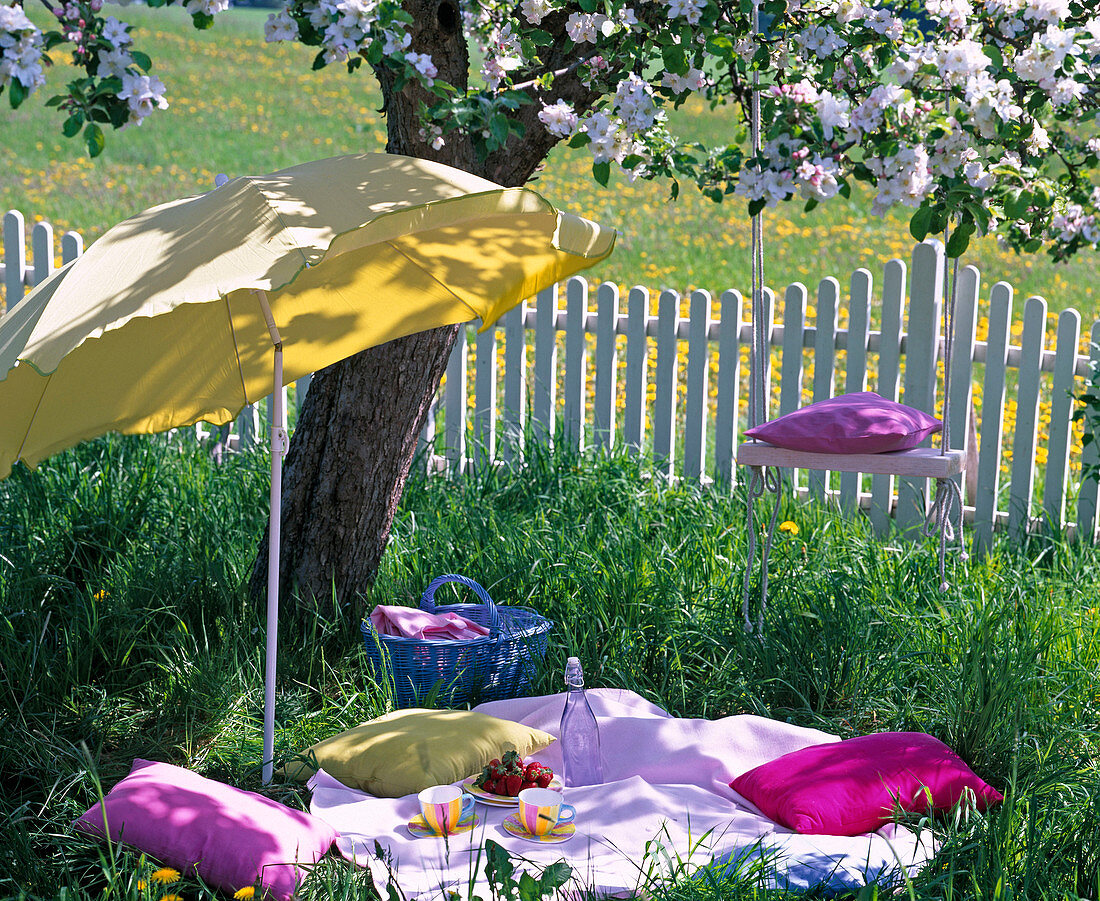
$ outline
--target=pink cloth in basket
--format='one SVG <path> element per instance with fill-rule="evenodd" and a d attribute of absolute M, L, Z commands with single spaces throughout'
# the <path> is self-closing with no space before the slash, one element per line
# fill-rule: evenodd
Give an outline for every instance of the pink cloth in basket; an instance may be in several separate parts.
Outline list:
<path fill-rule="evenodd" d="M 435 640 L 476 639 L 489 634 L 489 629 L 468 620 L 452 612 L 434 613 L 411 607 L 378 605 L 370 614 L 370 622 L 379 635 Z"/>

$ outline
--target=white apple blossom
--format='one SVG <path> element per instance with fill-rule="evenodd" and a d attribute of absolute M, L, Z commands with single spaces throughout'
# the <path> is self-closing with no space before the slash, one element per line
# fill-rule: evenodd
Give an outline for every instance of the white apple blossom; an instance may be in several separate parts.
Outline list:
<path fill-rule="evenodd" d="M 982 45 L 970 39 L 964 39 L 956 42 L 940 44 L 938 67 L 943 80 L 954 86 L 964 86 L 968 78 L 977 74 L 991 65 L 991 60 L 983 51 Z"/>
<path fill-rule="evenodd" d="M 700 69 L 691 68 L 687 74 L 682 76 L 674 73 L 666 72 L 662 77 L 662 85 L 669 88 L 676 94 L 681 94 L 688 91 L 697 92 L 705 90 L 708 85 L 708 81 L 704 73 Z"/>
<path fill-rule="evenodd" d="M 275 42 L 295 40 L 299 33 L 297 22 L 290 16 L 288 10 L 285 8 L 276 13 L 269 14 L 265 23 L 265 40 L 270 43 Z"/>
<path fill-rule="evenodd" d="M 1045 21 L 1049 23 L 1057 23 L 1067 16 L 1069 12 L 1069 0 L 1028 0 L 1024 8 L 1023 17 L 1028 19 Z"/>
<path fill-rule="evenodd" d="M 1025 146 L 1030 154 L 1036 155 L 1049 148 L 1051 143 L 1048 133 L 1044 127 L 1035 122 L 1031 135 L 1025 140 Z"/>
<path fill-rule="evenodd" d="M 405 59 L 420 75 L 426 84 L 429 85 L 433 83 L 438 71 L 432 60 L 431 56 L 427 54 L 412 52 L 406 52 Z"/>
<path fill-rule="evenodd" d="M 133 59 L 129 52 L 120 48 L 109 51 L 100 51 L 96 74 L 100 79 L 114 76 L 121 77 L 127 68 L 133 64 Z"/>
<path fill-rule="evenodd" d="M 566 24 L 566 32 L 570 39 L 576 43 L 596 43 L 598 38 L 597 18 L 595 14 L 577 12 L 570 15 Z"/>
<path fill-rule="evenodd" d="M 551 0 L 522 0 L 520 7 L 520 11 L 530 25 L 539 25 L 546 16 L 550 14 L 554 8 Z"/>
<path fill-rule="evenodd" d="M 130 25 L 112 16 L 108 16 L 103 19 L 102 37 L 117 48 L 122 48 L 132 44 L 132 37 L 129 32 Z"/>
<path fill-rule="evenodd" d="M 157 76 L 141 75 L 125 72 L 122 76 L 123 87 L 118 94 L 119 98 L 127 101 L 131 114 L 130 121 L 140 125 L 144 119 L 156 109 L 166 109 L 169 101 L 164 97 L 165 87 Z"/>
<path fill-rule="evenodd" d="M 667 15 L 668 19 L 685 18 L 689 24 L 698 24 L 701 18 L 702 11 L 706 5 L 705 0 L 665 0 L 668 7 Z"/>
<path fill-rule="evenodd" d="M 209 16 L 212 16 L 229 8 L 229 0 L 187 0 L 185 7 L 186 11 L 190 14 L 202 13 Z"/>
<path fill-rule="evenodd" d="M 544 104 L 538 115 L 539 120 L 546 126 L 548 132 L 554 136 L 564 138 L 569 137 L 576 132 L 578 125 L 578 117 L 569 103 L 563 100 L 559 100 L 553 104 Z"/>
<path fill-rule="evenodd" d="M 816 111 L 823 128 L 823 132 L 826 140 L 832 140 L 835 129 L 847 129 L 850 123 L 850 100 L 842 95 L 835 95 L 828 91 L 822 91 L 815 104 Z"/>

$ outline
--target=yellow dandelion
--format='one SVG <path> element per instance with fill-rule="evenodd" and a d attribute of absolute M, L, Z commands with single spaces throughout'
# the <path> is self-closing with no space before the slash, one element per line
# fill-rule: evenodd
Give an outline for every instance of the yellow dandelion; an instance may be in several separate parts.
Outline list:
<path fill-rule="evenodd" d="M 255 896 L 255 886 L 247 886 L 240 889 L 234 893 L 233 898 L 239 901 L 249 901 Z"/>
<path fill-rule="evenodd" d="M 142 879 L 138 879 L 136 882 L 136 887 L 138 891 L 145 891 L 147 887 L 146 881 Z"/>
<path fill-rule="evenodd" d="M 178 894 L 173 893 L 169 893 L 162 896 L 158 901 L 183 901 L 183 897 Z"/>
<path fill-rule="evenodd" d="M 781 523 L 778 530 L 783 533 L 787 533 L 793 536 L 798 535 L 800 530 L 798 525 L 792 521 L 788 520 Z"/>
<path fill-rule="evenodd" d="M 157 869 L 152 873 L 150 878 L 155 881 L 167 885 L 179 881 L 181 875 L 179 871 L 169 867 L 163 867 Z"/>
<path fill-rule="evenodd" d="M 101 589 L 93 594 L 93 600 L 99 602 L 105 600 L 109 596 L 106 590 Z"/>

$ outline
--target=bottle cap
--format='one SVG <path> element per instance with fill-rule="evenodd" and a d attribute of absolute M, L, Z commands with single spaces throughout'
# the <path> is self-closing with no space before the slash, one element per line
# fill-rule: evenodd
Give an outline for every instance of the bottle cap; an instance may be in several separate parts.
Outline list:
<path fill-rule="evenodd" d="M 579 658 L 571 656 L 567 660 L 567 665 L 572 666 L 579 666 L 580 662 Z"/>

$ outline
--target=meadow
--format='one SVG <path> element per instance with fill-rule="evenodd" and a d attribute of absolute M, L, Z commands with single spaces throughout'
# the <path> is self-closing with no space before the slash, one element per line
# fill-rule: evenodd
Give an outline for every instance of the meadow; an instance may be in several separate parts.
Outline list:
<path fill-rule="evenodd" d="M 370 681 L 357 626 L 374 603 L 413 602 L 434 575 L 458 571 L 478 578 L 499 602 L 531 605 L 556 623 L 535 693 L 557 691 L 567 654 L 583 658 L 589 684 L 629 687 L 678 715 L 714 718 L 743 711 L 818 727 L 845 737 L 889 729 L 927 731 L 949 744 L 1008 799 L 986 815 L 922 822 L 944 842 L 936 861 L 901 891 L 909 899 L 1035 898 L 1075 901 L 1100 894 L 1100 619 L 1093 587 L 1100 577 L 1097 549 L 1035 540 L 1022 554 L 997 543 L 990 557 L 953 564 L 950 590 L 938 592 L 933 547 L 924 541 L 876 541 L 864 525 L 809 506 L 787 506 L 781 513 L 798 527 L 779 535 L 765 641 L 743 634 L 738 590 L 746 555 L 743 497 L 718 489 L 646 479 L 638 461 L 620 455 L 579 457 L 532 446 L 523 471 L 492 468 L 453 482 L 416 472 L 408 485 L 378 581 L 360 597 L 343 599 L 332 619 L 287 613 L 281 623 L 276 755 L 281 761 L 310 743 L 387 710 L 385 694 Z M 244 788 L 260 789 L 262 619 L 240 589 L 264 526 L 266 459 L 262 453 L 234 455 L 219 467 L 190 439 L 175 437 L 97 439 L 0 483 L 0 744 L 0 897 L 160 901 L 167 893 L 189 900 L 216 896 L 193 880 L 161 884 L 150 878 L 157 863 L 123 848 L 108 849 L 73 832 L 69 824 L 125 773 L 135 757 L 171 761 Z M 762 887 L 764 873 L 751 871 L 708 882 L 677 874 L 647 887 L 655 899 L 713 901 L 797 897 Z M 304 884 L 304 899 L 371 897 L 363 873 L 331 854 Z M 292 806 L 309 803 L 301 788 L 274 783 L 267 792 Z M 880 897 L 873 885 L 858 900 Z"/>
<path fill-rule="evenodd" d="M 376 84 L 365 70 L 350 76 L 338 66 L 311 73 L 312 49 L 296 45 L 263 43 L 264 10 L 234 9 L 220 15 L 211 31 L 195 31 L 180 7 L 152 9 L 134 5 L 114 12 L 134 24 L 135 45 L 152 55 L 155 73 L 167 84 L 170 107 L 124 133 L 110 133 L 104 155 L 90 160 L 82 143 L 61 137 L 60 118 L 41 104 L 74 70 L 60 63 L 49 72 L 49 85 L 17 111 L 5 110 L 0 147 L 0 210 L 19 209 L 31 220 L 47 219 L 60 231 L 76 228 L 90 241 L 114 223 L 156 203 L 209 190 L 217 173 L 254 175 L 323 156 L 384 149 L 385 131 Z M 617 173 L 608 191 L 591 179 L 591 154 L 559 145 L 531 184 L 556 204 L 621 230 L 617 253 L 587 274 L 593 280 L 684 291 L 703 287 L 716 295 L 730 287 L 747 292 L 749 277 L 749 223 L 744 205 L 733 200 L 716 205 L 687 184 L 674 202 L 665 183 L 628 180 Z M 908 259 L 913 244 L 903 212 L 881 219 L 867 216 L 868 197 L 857 189 L 849 201 L 838 197 L 806 215 L 796 203 L 765 212 L 767 283 L 779 289 L 796 280 L 813 288 L 824 276 L 836 276 L 844 287 L 853 269 L 866 266 L 878 278 L 887 258 Z M 1001 279 L 1012 283 L 1021 297 L 1037 293 L 1047 298 L 1052 314 L 1073 306 L 1089 321 L 1100 314 L 1097 254 L 1086 252 L 1066 265 L 1055 266 L 1041 255 L 1022 256 L 1000 251 L 993 239 L 976 243 L 965 260 L 980 267 L 986 287 Z M 725 141 L 738 125 L 732 110 L 712 110 L 700 99 L 674 114 L 673 124 L 686 136 L 708 141 Z"/>

